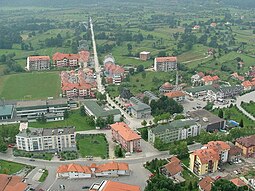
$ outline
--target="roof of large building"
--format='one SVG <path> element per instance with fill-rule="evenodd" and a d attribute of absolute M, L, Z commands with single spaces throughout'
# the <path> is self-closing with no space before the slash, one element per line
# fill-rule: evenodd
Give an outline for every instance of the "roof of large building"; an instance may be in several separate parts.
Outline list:
<path fill-rule="evenodd" d="M 132 104 L 132 109 L 134 109 L 136 111 L 150 110 L 151 109 L 150 106 L 144 103 L 137 98 L 136 97 L 132 97 L 131 96 L 130 101 L 133 105 Z"/>
<path fill-rule="evenodd" d="M 207 176 L 203 178 L 198 184 L 200 188 L 204 191 L 211 191 L 213 181 L 214 183 L 215 181 L 215 180 L 209 176 Z"/>
<path fill-rule="evenodd" d="M 163 94 L 166 96 L 170 98 L 175 98 L 185 96 L 185 95 L 186 94 L 181 91 L 172 91 L 168 93 Z"/>
<path fill-rule="evenodd" d="M 118 133 L 125 141 L 129 141 L 134 140 L 141 139 L 141 136 L 136 133 L 132 130 L 130 128 L 126 123 L 122 122 L 117 122 L 117 123 L 110 125 L 113 130 L 118 132 Z"/>
<path fill-rule="evenodd" d="M 129 169 L 129 165 L 126 163 L 118 163 L 113 161 L 111 162 L 110 162 L 102 164 L 96 166 L 96 170 L 95 171 L 96 173 L 101 172 L 109 171 L 114 170 L 123 170 L 128 171 Z"/>
<path fill-rule="evenodd" d="M 250 135 L 252 136 L 243 137 L 236 139 L 236 142 L 243 146 L 248 147 L 255 146 L 255 135 Z"/>
<path fill-rule="evenodd" d="M 204 146 L 210 149 L 212 149 L 218 152 L 221 152 L 226 150 L 230 150 L 230 145 L 225 142 L 221 141 L 211 141 L 209 142 L 205 145 Z"/>
<path fill-rule="evenodd" d="M 108 180 L 107 181 L 103 181 L 100 185 L 101 186 L 95 186 L 98 188 L 91 188 L 90 191 L 100 191 L 98 190 L 103 191 L 141 191 L 140 187 L 138 186 L 128 184 L 119 182 L 116 182 Z"/>
<path fill-rule="evenodd" d="M 216 151 L 212 149 L 200 149 L 195 151 L 191 154 L 194 155 L 198 156 L 202 164 L 206 164 L 210 161 L 213 161 L 214 162 L 219 160 L 220 159 L 219 157 L 219 153 Z"/>
<path fill-rule="evenodd" d="M 0 105 L 0 117 L 3 116 L 5 116 L 12 115 L 14 106 L 12 105 Z"/>
<path fill-rule="evenodd" d="M 105 110 L 101 107 L 94 101 L 88 100 L 90 101 L 85 101 L 83 102 L 85 107 L 86 107 L 97 117 L 106 117 L 110 115 L 114 115 L 121 114 L 121 113 L 119 109 L 115 109 Z"/>
<path fill-rule="evenodd" d="M 75 172 L 80 173 L 90 174 L 92 173 L 90 168 L 86 166 L 84 166 L 77 164 L 71 163 L 73 164 L 68 164 L 59 166 L 57 170 L 57 173 Z"/>
<path fill-rule="evenodd" d="M 146 96 L 151 100 L 158 100 L 159 99 L 155 94 L 150 91 L 145 91 L 144 94 Z"/>
<path fill-rule="evenodd" d="M 18 176 L 7 175 L 5 174 L 0 174 L 0 191 L 25 191 L 27 189 L 28 185 L 26 183 L 22 182 L 22 178 Z"/>
<path fill-rule="evenodd" d="M 197 125 L 195 124 L 197 123 L 193 120 L 185 120 L 181 119 L 183 120 L 177 120 L 167 124 L 160 124 L 155 127 L 151 129 L 152 133 L 158 134 L 163 133 L 168 129 L 168 130 L 172 129 L 175 130 L 179 128 L 183 128 L 187 126 Z"/>
<path fill-rule="evenodd" d="M 177 57 L 157 57 L 156 60 L 156 62 L 177 62 Z"/>
<path fill-rule="evenodd" d="M 185 89 L 186 92 L 194 94 L 199 92 L 206 91 L 210 90 L 214 92 L 217 92 L 216 88 L 218 88 L 214 85 L 203 85 L 205 86 L 201 86 L 193 87 Z"/>
<path fill-rule="evenodd" d="M 231 157 L 232 156 L 241 155 L 242 153 L 242 149 L 237 146 L 231 146 L 230 150 L 229 151 L 229 156 Z"/>
<path fill-rule="evenodd" d="M 46 106 L 47 104 L 48 103 L 44 100 L 32 100 L 28 101 L 21 101 L 17 102 L 17 106 L 15 107 L 20 108 L 33 107 L 37 107 Z"/>
<path fill-rule="evenodd" d="M 79 54 L 67 54 L 58 52 L 54 54 L 52 58 L 54 62 L 55 61 L 59 61 L 65 59 L 67 59 L 72 60 L 70 59 L 74 60 L 78 60 L 80 58 Z"/>
<path fill-rule="evenodd" d="M 28 59 L 29 57 L 29 61 L 37 61 L 41 60 L 46 61 L 50 61 L 50 57 L 48 56 L 29 56 Z"/>

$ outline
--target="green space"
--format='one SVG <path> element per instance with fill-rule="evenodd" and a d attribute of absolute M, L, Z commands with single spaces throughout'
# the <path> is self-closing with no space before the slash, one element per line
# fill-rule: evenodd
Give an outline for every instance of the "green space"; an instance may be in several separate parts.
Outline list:
<path fill-rule="evenodd" d="M 108 143 L 104 134 L 97 134 L 83 135 L 77 134 L 76 138 L 77 142 L 77 147 L 78 151 L 83 158 L 88 157 L 86 156 L 100 157 L 103 159 L 108 158 Z"/>
<path fill-rule="evenodd" d="M 184 188 L 186 188 L 186 190 L 195 191 L 199 190 L 198 189 L 197 187 L 199 186 L 197 185 L 199 181 L 198 177 L 197 177 L 186 168 L 184 167 L 183 166 L 184 170 L 182 171 L 182 175 L 185 180 L 185 184 Z M 192 186 L 192 187 L 190 186 L 191 184 Z M 191 188 L 193 189 L 190 189 Z"/>
<path fill-rule="evenodd" d="M 27 166 L 24 165 L 19 163 L 12 162 L 1 160 L 0 161 L 0 174 L 7 174 L 9 175 L 14 174 L 18 172 Z"/>
<path fill-rule="evenodd" d="M 156 158 L 151 161 L 149 162 L 148 160 L 145 164 L 144 167 L 150 171 L 150 172 L 154 174 L 160 171 L 158 170 L 163 166 L 167 164 L 169 162 L 165 159 L 158 159 Z"/>
<path fill-rule="evenodd" d="M 249 113 L 253 116 L 255 116 L 255 102 L 251 101 L 249 103 L 243 102 L 241 104 L 242 109 L 243 108 Z"/>
<path fill-rule="evenodd" d="M 47 169 L 43 169 L 44 172 L 43 173 L 39 180 L 39 182 L 44 182 L 46 179 L 48 175 L 48 170 Z"/>
<path fill-rule="evenodd" d="M 47 97 L 51 97 L 58 98 L 60 93 L 60 81 L 58 72 L 35 72 L 31 73 L 27 73 L 10 75 L 2 77 L 1 77 L 0 81 L 2 81 L 0 84 L 0 97 L 4 97 L 6 99 L 11 100 L 42 99 L 47 99 Z"/>
<path fill-rule="evenodd" d="M 59 154 L 62 160 L 64 159 L 65 160 L 74 160 L 79 158 L 79 156 L 78 152 L 74 151 L 62 151 L 64 152 L 60 152 L 60 154 Z"/>
<path fill-rule="evenodd" d="M 73 110 L 69 112 L 68 118 L 62 121 L 49 122 L 45 123 L 35 122 L 30 123 L 30 126 L 36 128 L 50 128 L 57 127 L 70 126 L 74 126 L 76 127 L 76 131 L 80 131 L 91 130 L 95 129 L 94 121 L 91 117 L 87 116 L 81 116 L 80 114 L 80 110 Z"/>
<path fill-rule="evenodd" d="M 49 160 L 50 161 L 53 157 L 54 154 L 53 153 L 41 152 L 29 152 L 21 150 L 15 149 L 13 151 L 13 155 L 19 157 L 23 157 L 37 159 Z"/>

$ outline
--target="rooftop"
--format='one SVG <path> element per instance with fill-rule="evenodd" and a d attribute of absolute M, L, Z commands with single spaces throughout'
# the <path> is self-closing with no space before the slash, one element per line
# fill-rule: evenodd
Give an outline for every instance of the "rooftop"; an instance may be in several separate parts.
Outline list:
<path fill-rule="evenodd" d="M 109 180 L 105 180 L 100 184 L 94 184 L 90 189 L 90 191 L 100 191 L 98 190 L 103 191 L 141 191 L 140 187 L 138 186 L 127 184 L 126 183 L 114 182 Z"/>
<path fill-rule="evenodd" d="M 183 171 L 183 169 L 180 163 L 180 160 L 176 157 L 172 157 L 170 160 L 170 162 L 164 166 L 171 175 L 172 176 L 173 176 L 182 171 Z"/>
<path fill-rule="evenodd" d="M 126 163 L 118 163 L 113 161 L 111 162 L 110 162 L 98 165 L 97 167 L 96 165 L 96 169 L 95 172 L 101 172 L 115 170 L 124 170 L 128 171 L 129 169 L 129 165 Z"/>
<path fill-rule="evenodd" d="M 205 145 L 204 146 L 208 148 L 212 149 L 218 152 L 221 152 L 226 150 L 230 150 L 230 145 L 225 142 L 221 141 L 211 141 L 209 142 Z"/>
<path fill-rule="evenodd" d="M 163 94 L 166 96 L 170 98 L 175 98 L 185 96 L 185 95 L 186 94 L 181 91 L 172 91 L 168 93 Z"/>
<path fill-rule="evenodd" d="M 243 146 L 248 147 L 255 146 L 255 135 L 250 135 L 252 136 L 243 137 L 236 139 L 236 142 Z"/>
<path fill-rule="evenodd" d="M 201 86 L 193 87 L 185 89 L 186 92 L 196 94 L 194 93 L 205 91 L 212 90 L 213 92 L 217 92 L 216 87 L 213 85 L 203 85 L 205 86 Z"/>
<path fill-rule="evenodd" d="M 57 170 L 57 173 L 73 172 L 83 173 L 87 174 L 91 174 L 92 173 L 90 168 L 86 166 L 84 166 L 77 164 L 71 163 L 73 164 L 68 164 L 59 166 Z"/>
<path fill-rule="evenodd" d="M 124 140 L 129 141 L 134 140 L 141 139 L 141 136 L 136 133 L 132 130 L 130 128 L 126 123 L 122 122 L 117 122 L 117 123 L 110 125 L 113 130 L 118 132 L 118 133 Z"/>
<path fill-rule="evenodd" d="M 50 57 L 48 56 L 29 56 L 29 61 L 36 61 L 41 60 L 50 61 Z"/>
<path fill-rule="evenodd" d="M 0 117 L 3 116 L 12 115 L 14 106 L 12 105 L 0 105 Z"/>
<path fill-rule="evenodd" d="M 144 94 L 146 96 L 150 98 L 148 99 L 154 100 L 158 100 L 159 99 L 155 94 L 150 91 L 145 91 Z"/>
<path fill-rule="evenodd" d="M 47 104 L 45 100 L 33 100 L 31 101 L 21 101 L 17 102 L 17 108 L 34 107 L 39 106 L 46 106 Z"/>
<path fill-rule="evenodd" d="M 212 184 L 215 180 L 209 176 L 207 176 L 203 178 L 198 184 L 201 189 L 205 191 L 211 191 L 212 185 Z"/>
<path fill-rule="evenodd" d="M 246 184 L 239 178 L 236 178 L 229 180 L 238 187 L 247 186 L 247 184 Z"/>
<path fill-rule="evenodd" d="M 28 185 L 26 183 L 22 182 L 22 178 L 18 176 L 7 175 L 5 174 L 0 174 L 0 191 L 25 191 L 28 187 Z"/>
<path fill-rule="evenodd" d="M 157 57 L 156 60 L 156 62 L 177 62 L 177 57 Z"/>
<path fill-rule="evenodd" d="M 200 149 L 193 152 L 192 155 L 194 155 L 198 156 L 198 157 L 200 160 L 202 164 L 207 164 L 209 161 L 213 161 L 214 162 L 219 160 L 220 159 L 219 157 L 219 153 L 216 151 L 212 149 L 207 149 L 208 148 L 204 149 Z"/>

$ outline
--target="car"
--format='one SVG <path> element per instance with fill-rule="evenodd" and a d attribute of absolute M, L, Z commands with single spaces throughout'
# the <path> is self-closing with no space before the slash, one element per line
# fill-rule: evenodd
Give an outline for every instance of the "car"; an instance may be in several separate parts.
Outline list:
<path fill-rule="evenodd" d="M 30 157 L 29 161 L 35 161 L 35 159 L 31 158 Z"/>
<path fill-rule="evenodd" d="M 83 186 L 82 189 L 89 189 L 91 187 L 87 186 Z"/>
<path fill-rule="evenodd" d="M 216 180 L 221 179 L 219 178 L 223 178 L 220 176 L 216 176 L 215 179 Z"/>

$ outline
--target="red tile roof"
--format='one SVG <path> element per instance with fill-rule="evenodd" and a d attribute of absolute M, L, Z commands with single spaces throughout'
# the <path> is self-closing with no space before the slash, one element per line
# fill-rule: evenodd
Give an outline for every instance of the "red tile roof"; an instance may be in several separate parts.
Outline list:
<path fill-rule="evenodd" d="M 252 86 L 252 83 L 249 81 L 244 81 L 242 84 L 242 86 L 247 87 L 245 88 L 250 87 Z"/>
<path fill-rule="evenodd" d="M 255 146 L 255 135 L 250 135 L 252 136 L 243 137 L 236 139 L 236 142 L 243 146 L 248 147 Z"/>
<path fill-rule="evenodd" d="M 26 183 L 22 182 L 22 178 L 18 176 L 13 176 L 4 174 L 0 174 L 0 191 L 25 191 L 28 186 Z"/>
<path fill-rule="evenodd" d="M 29 56 L 29 61 L 36 61 L 41 60 L 46 61 L 50 61 L 50 57 L 48 56 Z"/>
<path fill-rule="evenodd" d="M 214 162 L 218 161 L 220 159 L 219 156 L 218 152 L 214 151 L 216 150 L 210 149 L 200 149 L 195 151 L 191 154 L 198 156 L 202 164 L 207 164 L 210 160 Z"/>
<path fill-rule="evenodd" d="M 245 184 L 240 178 L 237 178 L 229 180 L 236 185 L 238 187 L 247 186 L 247 184 Z"/>
<path fill-rule="evenodd" d="M 128 171 L 129 169 L 129 165 L 126 163 L 119 163 L 112 161 L 114 162 L 110 162 L 103 164 L 101 164 L 97 166 L 95 172 L 102 172 L 114 170 L 124 170 Z"/>
<path fill-rule="evenodd" d="M 66 54 L 57 52 L 57 53 L 54 54 L 52 58 L 54 62 L 55 61 L 59 61 L 65 59 L 77 60 L 81 57 L 77 54 Z"/>
<path fill-rule="evenodd" d="M 227 142 L 219 141 L 209 141 L 211 142 L 207 142 L 209 143 L 205 145 L 204 146 L 210 149 L 212 149 L 218 152 L 218 153 L 222 151 L 230 150 L 230 148 L 229 144 L 225 143 Z"/>
<path fill-rule="evenodd" d="M 176 157 L 172 157 L 170 160 L 170 162 L 164 166 L 171 175 L 172 176 L 176 175 L 178 173 L 183 171 L 183 169 L 180 163 L 180 160 Z"/>
<path fill-rule="evenodd" d="M 198 184 L 200 188 L 204 191 L 211 191 L 212 185 L 213 182 L 214 184 L 215 180 L 209 176 L 207 176 L 203 178 Z"/>
<path fill-rule="evenodd" d="M 118 132 L 119 135 L 126 141 L 130 141 L 134 140 L 141 139 L 141 136 L 136 133 L 132 130 L 130 128 L 126 123 L 122 122 L 117 122 L 117 123 L 110 125 L 111 129 L 117 132 Z"/>
<path fill-rule="evenodd" d="M 205 76 L 203 72 L 196 73 L 200 76 L 199 77 L 201 78 Z"/>
<path fill-rule="evenodd" d="M 138 186 L 126 184 L 125 183 L 115 182 L 109 180 L 108 182 L 107 180 L 107 182 L 102 190 L 103 191 L 141 191 L 140 187 Z"/>
<path fill-rule="evenodd" d="M 58 173 L 76 172 L 79 173 L 91 174 L 92 173 L 89 167 L 85 166 L 80 166 L 82 165 L 71 163 L 73 164 L 62 165 L 58 167 L 57 172 Z"/>
<path fill-rule="evenodd" d="M 156 62 L 177 62 L 177 57 L 157 57 L 156 60 Z"/>
<path fill-rule="evenodd" d="M 81 51 L 77 54 L 79 54 L 79 61 L 82 62 L 88 62 L 89 61 L 90 53 L 91 52 L 85 51 Z"/>
<path fill-rule="evenodd" d="M 170 98 L 173 98 L 185 96 L 185 95 L 186 94 L 181 91 L 172 91 L 168 93 L 163 94 L 166 96 Z"/>
<path fill-rule="evenodd" d="M 220 79 L 218 76 L 213 76 L 213 77 L 209 75 L 207 76 L 205 76 L 201 79 L 206 82 L 212 81 L 216 81 Z"/>

